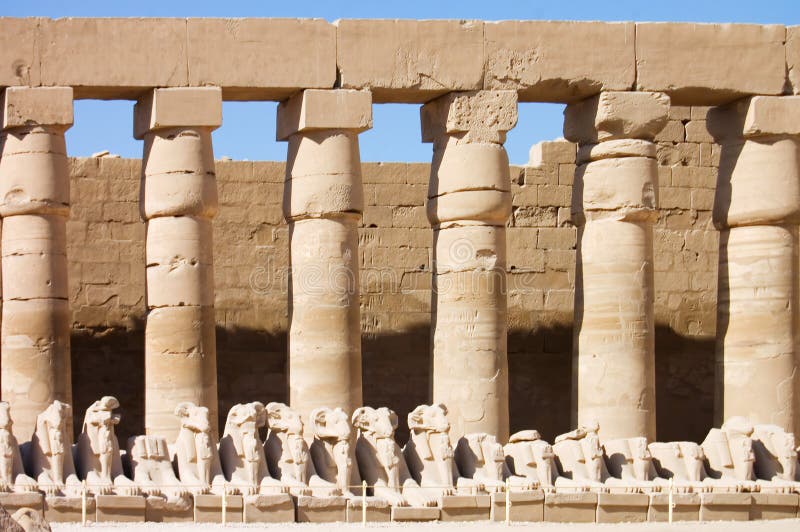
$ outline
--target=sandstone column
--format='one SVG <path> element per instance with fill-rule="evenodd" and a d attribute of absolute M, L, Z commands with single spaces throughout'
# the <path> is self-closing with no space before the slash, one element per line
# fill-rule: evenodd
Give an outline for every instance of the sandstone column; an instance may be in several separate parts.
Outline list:
<path fill-rule="evenodd" d="M 722 146 L 722 151 L 713 216 L 715 225 L 720 231 L 720 249 L 716 365 L 715 427 L 731 416 L 744 416 L 754 423 L 775 424 L 790 432 L 800 433 L 800 382 L 798 354 L 798 223 L 800 219 L 800 97 L 765 97 L 757 96 L 715 109 L 709 114 L 709 128 Z"/>
<path fill-rule="evenodd" d="M 654 137 L 668 122 L 669 98 L 659 93 L 633 92 L 606 92 L 566 107 L 564 132 L 567 139 L 579 143 L 578 164 L 573 191 L 572 216 L 579 227 L 575 298 L 575 331 L 573 355 L 573 424 L 580 425 L 598 421 L 602 440 L 643 436 L 654 442 L 656 433 L 655 404 L 653 288 L 653 224 L 657 218 L 658 175 Z"/>
<path fill-rule="evenodd" d="M 217 432 L 217 402 L 212 222 L 218 203 L 211 132 L 221 124 L 221 89 L 208 87 L 156 89 L 141 98 L 135 108 L 134 137 L 145 140 L 140 199 L 141 214 L 147 223 L 146 252 L 146 277 L 147 315 L 145 331 L 145 428 L 148 435 L 159 435 L 171 442 L 177 436 L 179 425 L 173 411 L 178 403 L 188 401 L 209 409 L 213 432 Z"/>
<path fill-rule="evenodd" d="M 2 234 L 2 328 L 1 337 L 2 399 L 10 403 L 15 432 L 23 442 L 34 433 L 36 416 L 55 400 L 71 403 L 70 319 L 67 278 L 66 225 L 69 214 L 69 172 L 64 133 L 73 123 L 73 90 L 68 87 L 33 88 L 14 87 L 4 90 L 0 168 L 0 215 L 3 219 Z"/>
<path fill-rule="evenodd" d="M 283 102 L 278 107 L 277 139 L 289 142 L 283 205 L 284 217 L 289 225 L 291 277 L 289 291 L 289 398 L 291 406 L 308 422 L 310 411 L 318 407 L 340 407 L 349 413 L 362 404 L 361 345 L 358 228 L 364 205 L 358 135 L 372 126 L 371 92 L 350 90 L 306 90 Z"/>
<path fill-rule="evenodd" d="M 517 94 L 512 91 L 477 91 L 445 95 L 423 106 L 421 112 L 423 142 L 433 142 L 433 159 L 428 193 L 427 214 L 434 232 L 433 292 L 432 297 L 432 400 L 447 405 L 454 441 L 466 433 L 484 432 L 496 435 L 500 441 L 507 441 L 509 428 L 507 343 L 506 258 L 506 222 L 511 212 L 510 174 L 507 154 L 503 146 L 506 132 L 515 126 L 517 119 Z"/>

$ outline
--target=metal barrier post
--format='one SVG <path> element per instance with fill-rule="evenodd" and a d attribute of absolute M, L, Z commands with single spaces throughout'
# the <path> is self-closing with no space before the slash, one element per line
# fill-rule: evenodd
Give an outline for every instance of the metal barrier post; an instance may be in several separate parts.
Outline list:
<path fill-rule="evenodd" d="M 510 494 L 510 479 L 506 479 L 505 490 L 505 523 L 508 527 L 510 524 L 511 499 Z"/>
<path fill-rule="evenodd" d="M 84 480 L 82 481 L 81 502 L 81 514 L 82 526 L 86 526 L 87 518 L 87 490 L 86 481 Z"/>
<path fill-rule="evenodd" d="M 671 523 L 673 522 L 673 513 L 674 503 L 673 494 L 674 482 L 673 478 L 669 478 L 669 485 L 668 490 L 669 488 L 668 499 L 668 522 Z"/>
<path fill-rule="evenodd" d="M 362 527 L 366 527 L 367 521 L 367 484 L 366 480 L 362 480 Z"/>

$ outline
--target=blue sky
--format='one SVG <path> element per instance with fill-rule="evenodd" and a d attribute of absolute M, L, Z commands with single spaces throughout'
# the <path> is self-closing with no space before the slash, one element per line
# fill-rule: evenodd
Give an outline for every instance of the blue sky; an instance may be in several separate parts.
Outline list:
<path fill-rule="evenodd" d="M 790 25 L 800 24 L 800 0 L 719 1 L 705 0 L 671 0 L 667 2 L 653 2 L 645 0 L 409 0 L 398 1 L 374 0 L 253 0 L 243 1 L 225 0 L 137 0 L 30 0 L 23 2 L 0 0 L 0 16 L 97 17 L 137 16 L 196 17 L 318 17 L 331 21 L 341 18 L 441 18 L 497 20 L 517 19 L 673 21 L 774 23 Z M 252 160 L 285 160 L 286 144 L 275 142 L 275 104 L 268 102 L 225 102 L 223 109 L 223 126 L 214 133 L 215 155 Z M 141 157 L 142 144 L 132 138 L 132 102 L 77 101 L 75 105 L 75 125 L 68 133 L 69 154 L 81 156 L 105 149 L 126 157 Z M 363 161 L 426 161 L 430 159 L 430 145 L 420 143 L 418 105 L 376 105 L 374 109 L 374 129 L 361 135 L 361 148 Z M 506 146 L 512 163 L 526 163 L 529 146 L 537 141 L 560 137 L 563 106 L 551 104 L 521 104 L 518 126 L 509 133 Z"/>

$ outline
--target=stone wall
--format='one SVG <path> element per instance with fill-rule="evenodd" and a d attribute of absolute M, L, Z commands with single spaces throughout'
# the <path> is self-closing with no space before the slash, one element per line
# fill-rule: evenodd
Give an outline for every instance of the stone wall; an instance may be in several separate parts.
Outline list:
<path fill-rule="evenodd" d="M 656 347 L 658 440 L 702 440 L 711 424 L 713 409 L 713 364 L 718 236 L 710 222 L 719 153 L 704 126 L 707 108 L 672 107 L 670 122 L 658 138 L 661 217 L 655 230 Z M 72 354 L 75 412 L 81 412 L 102 394 L 113 394 L 120 399 L 124 421 L 117 429 L 121 438 L 143 431 L 144 385 L 144 225 L 139 216 L 140 161 L 110 158 L 72 159 L 71 217 L 68 228 L 73 337 Z M 537 427 L 548 440 L 570 429 L 571 359 L 576 230 L 570 220 L 571 185 L 575 168 L 575 145 L 560 140 L 535 146 L 527 167 L 513 167 L 513 213 L 508 232 L 509 357 L 512 431 Z M 220 212 L 214 222 L 214 251 L 220 427 L 229 408 L 238 401 L 287 401 L 286 357 L 288 233 L 281 216 L 284 163 L 217 161 Z M 429 348 L 432 231 L 424 214 L 429 164 L 365 163 L 363 167 L 366 208 L 360 233 L 364 392 L 364 404 L 393 407 L 400 416 L 399 440 L 406 440 L 405 416 L 415 405 L 428 401 L 430 361 Z"/>

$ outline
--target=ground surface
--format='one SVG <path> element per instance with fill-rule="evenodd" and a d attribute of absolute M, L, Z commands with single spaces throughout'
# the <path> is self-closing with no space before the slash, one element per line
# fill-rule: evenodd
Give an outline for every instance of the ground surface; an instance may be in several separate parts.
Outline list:
<path fill-rule="evenodd" d="M 697 530 L 703 532 L 800 532 L 800 518 L 790 520 L 745 522 L 676 523 L 620 524 L 522 523 L 517 523 L 507 527 L 501 523 L 479 522 L 468 523 L 376 524 L 368 525 L 367 530 L 388 530 L 392 529 L 415 530 L 434 532 L 484 532 L 494 530 L 498 532 L 510 528 L 516 531 L 551 532 L 593 532 L 612 531 L 633 532 L 643 527 L 652 532 L 668 531 L 688 532 Z M 77 524 L 51 524 L 53 532 L 76 532 L 80 530 L 105 531 L 165 531 L 169 530 L 207 532 L 234 529 L 279 530 L 283 529 L 317 531 L 331 531 L 338 532 L 363 530 L 360 524 L 309 524 L 231 525 L 227 526 L 189 523 L 183 524 L 170 524 L 142 523 L 140 524 L 114 524 L 90 525 L 86 529 Z"/>

